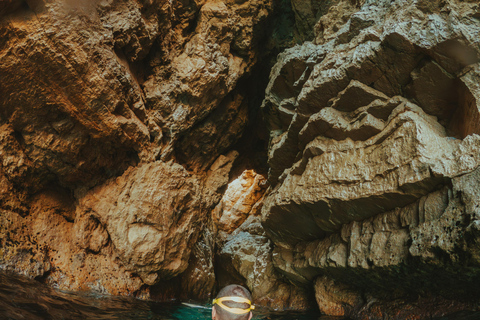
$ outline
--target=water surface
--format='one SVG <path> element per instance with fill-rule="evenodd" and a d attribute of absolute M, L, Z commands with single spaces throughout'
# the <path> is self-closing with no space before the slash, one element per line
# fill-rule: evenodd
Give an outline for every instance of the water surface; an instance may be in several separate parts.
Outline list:
<path fill-rule="evenodd" d="M 0 320 L 15 320 L 19 319 L 36 320 L 50 319 L 87 320 L 119 319 L 124 320 L 178 320 L 211 319 L 211 309 L 207 306 L 187 306 L 181 303 L 161 303 L 150 301 L 145 301 L 127 297 L 116 297 L 92 294 L 75 293 L 56 290 L 30 279 L 0 270 Z M 263 310 L 255 310 L 253 319 L 290 320 L 346 320 L 346 318 L 323 316 L 315 312 L 274 312 Z M 461 312 L 449 316 L 437 318 L 434 320 L 480 320 L 480 312 Z"/>
<path fill-rule="evenodd" d="M 144 301 L 127 297 L 117 297 L 67 292 L 53 289 L 33 280 L 6 272 L 0 271 L 0 319 L 26 319 L 30 320 L 45 319 L 83 319 L 101 320 L 105 319 L 140 320 L 144 319 L 155 320 L 180 320 L 211 319 L 211 309 L 207 306 L 190 307 L 179 303 L 161 303 L 149 301 Z M 296 320 L 329 320 L 342 318 L 321 316 L 314 312 L 271 312 L 259 310 L 254 313 L 254 319 Z"/>

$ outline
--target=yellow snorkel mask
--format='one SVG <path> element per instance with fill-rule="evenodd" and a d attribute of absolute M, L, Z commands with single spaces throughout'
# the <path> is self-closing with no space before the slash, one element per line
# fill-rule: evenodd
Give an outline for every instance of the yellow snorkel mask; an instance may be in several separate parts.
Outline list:
<path fill-rule="evenodd" d="M 242 297 L 235 296 L 231 296 L 229 297 L 224 297 L 218 298 L 213 300 L 213 305 L 217 304 L 217 305 L 228 312 L 235 314 L 245 314 L 256 308 L 252 305 L 251 301 L 246 298 Z M 229 307 L 224 304 L 223 305 L 223 301 L 231 301 L 239 303 L 245 303 L 249 305 L 251 306 L 248 309 L 234 308 Z"/>

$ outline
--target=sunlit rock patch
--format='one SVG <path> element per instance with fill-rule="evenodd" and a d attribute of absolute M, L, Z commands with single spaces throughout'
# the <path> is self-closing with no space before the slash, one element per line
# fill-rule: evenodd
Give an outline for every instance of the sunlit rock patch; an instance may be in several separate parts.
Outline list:
<path fill-rule="evenodd" d="M 252 170 L 246 170 L 236 179 L 229 183 L 222 199 L 213 212 L 213 217 L 217 230 L 217 276 L 221 286 L 231 282 L 241 282 L 251 289 L 253 298 L 260 305 L 278 309 L 305 309 L 310 308 L 312 304 L 309 296 L 305 289 L 294 286 L 283 278 L 282 274 L 277 271 L 273 264 L 272 242 L 266 235 L 260 220 L 260 212 L 266 188 L 266 178 Z"/>

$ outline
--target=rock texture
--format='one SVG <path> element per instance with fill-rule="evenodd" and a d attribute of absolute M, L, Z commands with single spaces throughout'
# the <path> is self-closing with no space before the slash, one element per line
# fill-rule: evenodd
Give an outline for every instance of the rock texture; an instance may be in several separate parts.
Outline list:
<path fill-rule="evenodd" d="M 320 240 L 298 243 L 292 251 L 278 247 L 274 250 L 276 266 L 280 267 L 285 274 L 299 283 L 311 283 L 315 278 L 315 287 L 320 309 L 329 314 L 342 315 L 350 313 L 370 314 L 379 306 L 378 297 L 393 300 L 403 307 L 412 301 L 412 297 L 422 296 L 427 292 L 434 292 L 445 300 L 438 299 L 437 304 L 455 301 L 459 292 L 478 298 L 476 291 L 479 282 L 478 271 L 478 223 L 475 212 L 467 208 L 475 205 L 478 199 L 473 200 L 470 195 L 477 192 L 477 185 L 480 171 L 478 169 L 471 173 L 452 180 L 453 186 L 443 188 L 427 195 L 405 207 L 396 209 L 359 222 L 354 222 L 344 225 L 339 233 Z M 439 316 L 446 310 L 425 309 L 415 310 L 417 319 L 434 316 Z M 379 316 L 391 316 L 383 310 Z M 459 304 L 454 308 L 462 308 Z"/>
<path fill-rule="evenodd" d="M 164 300 L 181 299 L 208 301 L 219 287 L 234 282 L 250 287 L 256 304 L 277 309 L 307 309 L 315 303 L 324 314 L 362 319 L 422 319 L 460 310 L 478 308 L 480 276 L 479 221 L 480 151 L 480 8 L 478 1 L 442 0 L 183 0 L 81 0 L 12 0 L 0 2 L 0 243 L 0 269 L 10 269 L 62 289 L 83 290 Z"/>
<path fill-rule="evenodd" d="M 478 5 L 473 2 L 435 1 L 332 1 L 327 11 L 313 1 L 303 5 L 293 1 L 301 28 L 313 28 L 312 40 L 287 50 L 280 55 L 273 69 L 262 108 L 270 128 L 269 163 L 269 180 L 271 187 L 262 209 L 262 223 L 267 234 L 274 244 L 274 263 L 288 279 L 301 286 L 314 286 L 319 307 L 323 313 L 370 319 L 421 318 L 441 315 L 446 312 L 471 307 L 470 302 L 479 300 L 474 288 L 480 279 L 480 271 L 476 257 L 476 215 L 472 209 L 479 196 L 470 197 L 478 187 L 480 129 L 476 120 L 480 112 L 478 83 L 480 59 Z M 412 307 L 421 301 L 416 297 L 426 296 L 421 302 L 428 306 L 422 310 Z M 312 20 L 319 12 L 322 16 L 312 25 Z"/>
<path fill-rule="evenodd" d="M 273 264 L 273 248 L 272 243 L 266 235 L 260 220 L 260 213 L 267 185 L 265 177 L 252 170 L 246 170 L 236 179 L 230 182 L 221 200 L 212 213 L 217 232 L 216 241 L 216 254 L 217 276 L 220 288 L 232 282 L 240 283 L 251 289 L 252 295 L 257 304 L 276 309 L 293 309 L 302 310 L 314 307 L 308 290 L 294 286 L 277 271 Z"/>
<path fill-rule="evenodd" d="M 264 27 L 274 9 L 273 0 L 234 1 L 124 1 L 94 0 L 30 1 L 4 1 L 0 6 L 0 184 L 1 234 L 0 267 L 20 272 L 63 289 L 96 291 L 113 294 L 129 294 L 148 299 L 152 286 L 181 277 L 186 290 L 192 297 L 209 295 L 215 289 L 207 270 L 200 276 L 195 276 L 195 263 L 210 263 L 213 269 L 213 246 L 208 245 L 212 210 L 220 200 L 225 189 L 236 154 L 230 151 L 245 129 L 251 108 L 247 79 L 264 54 L 261 50 L 267 32 Z M 187 280 L 196 278 L 208 284 L 203 295 Z M 201 250 L 204 242 L 210 251 Z"/>
<path fill-rule="evenodd" d="M 75 217 L 79 221 L 96 219 L 106 228 L 102 235 L 107 236 L 107 232 L 119 258 L 127 268 L 137 273 L 147 285 L 153 285 L 158 277 L 168 279 L 186 270 L 191 248 L 196 241 L 206 215 L 209 199 L 202 192 L 202 186 L 197 178 L 188 174 L 183 167 L 177 164 L 154 163 L 125 171 L 123 176 L 94 189 L 80 200 L 79 211 Z M 94 251 L 100 240 L 95 240 L 99 232 L 87 223 L 79 222 L 77 237 L 81 239 L 80 243 L 82 247 Z"/>
<path fill-rule="evenodd" d="M 293 285 L 280 273 L 276 269 L 273 263 L 273 252 L 272 243 L 266 235 L 261 224 L 258 216 L 251 216 L 237 229 L 232 234 L 227 237 L 223 243 L 219 245 L 218 264 L 221 265 L 218 276 L 221 281 L 222 273 L 226 271 L 229 275 L 233 274 L 237 276 L 236 282 L 244 283 L 252 291 L 252 295 L 257 304 L 279 310 L 289 309 L 302 310 L 314 308 L 309 290 Z"/>

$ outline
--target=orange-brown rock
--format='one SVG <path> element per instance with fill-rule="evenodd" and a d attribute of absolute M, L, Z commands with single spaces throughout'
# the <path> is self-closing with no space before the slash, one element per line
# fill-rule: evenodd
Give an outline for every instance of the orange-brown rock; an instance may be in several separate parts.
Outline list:
<path fill-rule="evenodd" d="M 77 219 L 82 219 L 85 214 L 94 217 L 104 225 L 117 254 L 125 267 L 140 276 L 146 284 L 153 285 L 158 279 L 167 279 L 179 274 L 186 269 L 192 246 L 196 241 L 206 216 L 205 208 L 208 198 L 203 198 L 202 187 L 201 183 L 197 177 L 190 175 L 181 165 L 170 163 L 155 162 L 125 171 L 124 175 L 94 189 L 81 198 L 77 214 Z M 89 231 L 85 227 L 81 231 L 91 233 L 83 236 L 95 237 L 98 232 L 94 229 Z"/>
<path fill-rule="evenodd" d="M 39 181 L 33 184 L 37 188 L 57 180 L 63 185 L 70 187 L 92 186 L 107 178 L 121 174 L 128 166 L 139 162 L 170 158 L 177 153 L 183 161 L 205 169 L 239 137 L 246 123 L 247 104 L 243 92 L 233 92 L 239 80 L 249 73 L 257 58 L 255 28 L 266 19 L 271 9 L 271 0 L 253 0 L 240 3 L 229 1 L 174 2 L 164 1 L 145 2 L 123 1 L 27 1 L 27 5 L 2 18 L 0 25 L 2 37 L 0 74 L 3 80 L 0 87 L 2 124 L 8 123 L 12 139 L 16 139 L 20 145 L 15 153 L 30 160 L 32 164 L 26 164 Z M 207 152 L 204 145 L 196 144 L 197 140 L 209 139 Z M 178 150 L 173 150 L 180 139 Z"/>
<path fill-rule="evenodd" d="M 255 206 L 264 195 L 266 188 L 266 179 L 262 175 L 258 174 L 253 170 L 246 170 L 236 179 L 229 183 L 227 188 L 224 193 L 222 198 L 213 211 L 213 217 L 218 231 L 229 234 L 238 228 L 250 215 L 254 215 L 259 213 L 254 211 Z"/>
<path fill-rule="evenodd" d="M 315 288 L 318 306 L 322 313 L 334 316 L 346 316 L 350 310 L 358 309 L 362 304 L 362 299 L 360 294 L 352 290 L 345 285 L 341 284 L 336 284 L 333 280 L 326 277 L 318 277 L 315 281 Z"/>
<path fill-rule="evenodd" d="M 119 263 L 107 234 L 101 225 L 95 220 L 89 223 L 92 234 L 85 246 L 85 241 L 81 244 L 77 244 L 78 238 L 78 226 L 74 223 L 75 211 L 69 195 L 56 191 L 48 191 L 38 195 L 32 203 L 32 208 L 29 216 L 23 217 L 13 212 L 2 212 L 2 227 L 6 228 L 2 258 L 2 267 L 39 279 L 55 287 L 67 290 L 93 291 L 114 294 L 133 294 L 143 283 L 141 279 L 127 270 Z M 99 250 L 94 252 L 89 250 Z"/>
<path fill-rule="evenodd" d="M 329 0 L 184 0 L 80 0 L 0 1 L 0 269 L 10 269 L 63 289 L 84 290 L 166 299 L 209 299 L 221 285 L 237 281 L 251 289 L 256 304 L 273 308 L 307 309 L 315 299 L 323 313 L 362 319 L 420 319 L 478 306 L 480 278 L 479 222 L 480 114 L 480 7 L 476 1 L 444 0 Z M 279 54 L 273 69 L 269 64 L 282 45 L 292 46 Z"/>
<path fill-rule="evenodd" d="M 199 240 L 206 241 L 203 231 L 209 213 L 220 199 L 237 153 L 222 154 L 235 144 L 245 129 L 251 107 L 244 82 L 263 53 L 259 51 L 265 32 L 262 27 L 274 8 L 272 0 L 228 1 L 75 1 L 4 1 L 0 6 L 0 190 L 2 229 L 0 267 L 17 271 L 64 289 L 97 291 L 115 294 L 136 294 L 148 298 L 148 286 L 182 275 L 184 280 L 195 276 L 195 264 L 213 264 L 212 252 L 202 252 Z M 207 296 L 213 289 L 214 275 L 207 270 L 200 278 L 205 280 Z M 195 286 L 185 291 L 201 297 Z"/>

